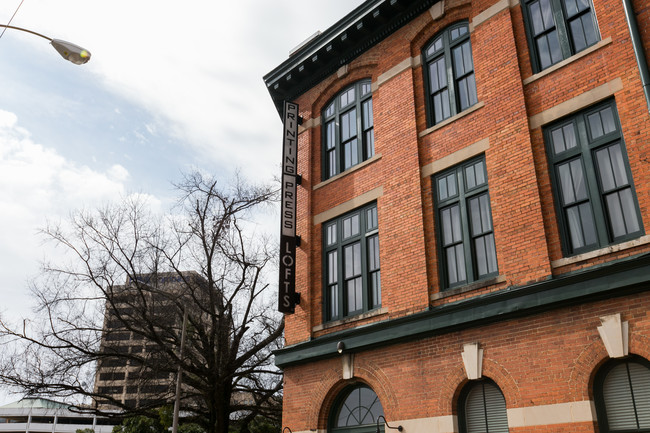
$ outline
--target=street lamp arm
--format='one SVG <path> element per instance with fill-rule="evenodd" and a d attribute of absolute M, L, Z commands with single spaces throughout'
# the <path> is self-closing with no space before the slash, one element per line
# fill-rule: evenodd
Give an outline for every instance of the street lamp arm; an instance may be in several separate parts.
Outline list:
<path fill-rule="evenodd" d="M 5 28 L 17 30 L 33 34 L 45 39 L 51 42 L 53 39 L 39 33 L 24 28 L 12 26 L 8 25 L 0 24 L 0 27 Z"/>
<path fill-rule="evenodd" d="M 26 32 L 40 37 L 50 41 L 51 44 L 63 58 L 75 64 L 79 65 L 87 63 L 90 59 L 91 55 L 89 51 L 75 44 L 58 39 L 54 39 L 28 29 L 2 24 L 0 24 L 0 28 L 6 28 Z"/>

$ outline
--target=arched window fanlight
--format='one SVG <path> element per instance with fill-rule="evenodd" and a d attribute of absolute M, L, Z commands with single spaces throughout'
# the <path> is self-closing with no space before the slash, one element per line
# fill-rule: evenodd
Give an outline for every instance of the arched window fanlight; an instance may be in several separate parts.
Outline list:
<path fill-rule="evenodd" d="M 368 430 L 374 432 L 378 417 L 384 415 L 383 408 L 376 393 L 370 387 L 363 385 L 357 385 L 343 391 L 339 397 L 338 401 L 333 410 L 330 417 L 330 431 L 351 431 L 360 432 Z"/>

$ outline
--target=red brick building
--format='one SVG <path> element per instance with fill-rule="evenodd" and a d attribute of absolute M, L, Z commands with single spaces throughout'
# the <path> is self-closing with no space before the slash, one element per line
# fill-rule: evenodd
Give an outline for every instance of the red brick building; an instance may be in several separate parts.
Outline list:
<path fill-rule="evenodd" d="M 295 432 L 373 432 L 376 424 L 401 425 L 406 433 L 496 432 L 650 432 L 650 134 L 649 93 L 650 5 L 644 0 L 369 0 L 303 46 L 263 78 L 281 115 L 283 100 L 295 102 L 303 119 L 298 142 L 297 232 L 301 241 L 296 253 L 296 289 L 302 301 L 286 319 L 286 345 L 275 357 L 285 376 L 283 424 Z"/>

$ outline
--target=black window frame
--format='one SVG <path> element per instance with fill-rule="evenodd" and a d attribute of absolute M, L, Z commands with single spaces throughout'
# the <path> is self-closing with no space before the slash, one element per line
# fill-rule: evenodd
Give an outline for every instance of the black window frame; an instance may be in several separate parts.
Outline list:
<path fill-rule="evenodd" d="M 638 364 L 645 368 L 650 372 L 650 361 L 638 355 L 630 355 L 628 357 L 608 360 L 604 365 L 602 365 L 596 373 L 594 381 L 594 400 L 599 430 L 602 433 L 646 433 L 650 432 L 650 428 L 622 429 L 611 429 L 609 425 L 609 420 L 607 414 L 607 410 L 604 393 L 604 384 L 607 377 L 613 369 L 622 365 L 626 365 L 627 378 L 632 389 L 632 397 L 634 402 L 634 387 L 631 381 L 631 377 L 629 369 L 629 364 Z M 637 406 L 633 406 L 636 420 L 638 421 Z"/>
<path fill-rule="evenodd" d="M 524 0 L 521 4 L 529 48 L 531 63 L 534 72 L 540 72 L 598 43 L 601 38 L 592 0 L 585 0 L 588 4 L 585 9 L 580 10 L 574 0 Z M 589 19 L 593 26 L 593 36 L 596 38 L 589 42 L 585 33 L 584 46 L 579 46 L 574 35 L 578 35 L 572 28 L 573 24 L 579 21 L 584 30 L 583 19 Z M 536 42 L 543 40 L 548 43 L 550 52 L 550 44 L 556 43 L 560 55 L 553 59 L 551 54 L 550 63 L 545 65 Z M 533 15 L 536 15 L 536 5 L 541 5 L 542 3 L 547 4 L 551 11 L 550 15 L 542 13 L 542 7 L 539 6 L 541 22 L 537 21 L 544 28 L 536 28 Z M 575 11 L 566 7 L 567 1 L 576 4 Z"/>
<path fill-rule="evenodd" d="M 330 433 L 375 433 L 377 430 L 377 420 L 384 415 L 383 405 L 375 391 L 367 385 L 362 383 L 355 383 L 344 388 L 337 396 L 328 417 L 328 427 L 327 431 Z M 352 393 L 359 392 L 361 394 L 362 390 L 369 391 L 375 396 L 370 407 L 363 407 L 368 410 L 364 412 L 364 416 L 370 415 L 374 418 L 371 423 L 360 424 L 349 426 L 337 426 L 339 416 L 343 406 L 345 405 Z M 384 433 L 384 424 L 380 423 L 379 428 L 381 433 Z M 361 406 L 361 399 L 359 399 L 359 406 L 347 409 L 356 409 Z M 376 410 L 377 403 L 379 411 Z M 375 411 L 371 410 L 375 406 Z"/>
<path fill-rule="evenodd" d="M 644 228 L 619 117 L 614 100 L 608 100 L 563 118 L 544 127 L 543 131 L 560 237 L 564 256 L 573 256 L 637 238 L 644 234 Z M 618 236 L 615 232 L 618 230 L 612 225 L 613 218 L 608 215 L 607 197 L 621 193 L 625 190 L 629 190 L 629 198 L 634 209 L 626 214 L 629 218 L 623 218 L 623 224 L 627 225 L 628 219 L 634 219 L 639 228 Z M 618 146 L 619 163 L 623 165 L 626 184 L 605 190 L 598 160 L 598 154 L 608 149 L 613 149 Z M 608 110 L 612 113 L 611 126 L 615 128 L 595 138 L 588 124 L 591 119 L 598 115 L 604 127 L 602 114 Z M 567 184 L 562 181 L 562 170 L 569 175 L 574 192 L 568 191 Z M 569 213 L 580 218 L 579 232 L 571 227 L 578 227 L 575 217 L 571 225 Z M 558 142 L 564 150 L 557 152 L 554 148 Z M 571 139 L 571 132 L 576 140 L 575 144 L 568 143 Z M 579 245 L 579 238 L 584 238 L 584 245 Z M 568 195 L 574 195 L 574 201 L 567 203 L 571 199 Z M 595 241 L 587 241 L 595 235 Z M 580 185 L 583 177 L 585 186 Z M 581 198 L 577 194 L 587 194 Z"/>
<path fill-rule="evenodd" d="M 380 253 L 377 202 L 372 202 L 322 224 L 323 225 L 323 312 L 325 321 L 332 321 L 355 316 L 381 307 L 381 282 L 379 254 Z M 358 284 L 360 279 L 361 300 L 355 297 L 355 304 L 358 308 L 351 309 L 347 296 L 346 282 Z M 346 237 L 344 231 L 344 225 L 349 221 L 353 222 L 355 217 L 358 217 L 359 227 L 358 232 Z M 352 274 L 347 274 L 346 257 L 358 258 L 360 267 L 356 273 L 353 268 Z M 358 252 L 354 248 L 359 245 Z M 345 256 L 349 252 L 353 256 Z M 334 236 L 336 240 L 330 241 Z"/>
<path fill-rule="evenodd" d="M 363 79 L 348 86 L 341 91 L 331 100 L 325 106 L 322 112 L 322 180 L 326 180 L 342 173 L 370 158 L 375 154 L 374 124 L 371 79 Z M 356 152 L 350 152 L 350 162 L 346 161 L 346 143 L 351 145 L 356 139 Z M 349 102 L 350 92 L 354 93 L 354 100 Z"/>
<path fill-rule="evenodd" d="M 489 190 L 489 183 L 485 155 L 480 155 L 434 175 L 432 179 L 433 185 L 436 221 L 437 240 L 442 288 L 449 289 L 492 278 L 498 275 L 498 264 Z M 447 251 L 458 246 L 462 246 L 463 254 L 465 279 L 451 279 Z M 472 201 L 483 197 L 487 199 L 476 203 L 482 206 L 487 205 L 487 216 L 489 220 L 490 226 L 479 233 L 473 233 L 474 223 L 478 223 L 482 226 L 486 221 L 473 221 L 470 210 Z M 491 245 L 485 245 L 492 250 L 486 252 L 484 265 L 487 272 L 480 273 L 475 239 L 484 238 L 489 242 L 491 236 Z M 447 219 L 446 215 L 453 219 L 453 207 L 458 207 L 460 233 L 452 234 L 453 238 L 448 240 L 445 231 L 445 220 L 452 223 L 449 231 L 454 232 L 454 225 L 451 219 Z M 470 168 L 476 168 L 480 162 L 484 179 L 482 183 L 470 182 L 467 175 Z M 443 180 L 447 186 L 450 179 L 455 179 L 455 191 L 442 193 L 441 184 Z M 487 257 L 488 252 L 493 254 L 491 260 Z M 460 235 L 460 239 L 454 238 L 456 234 Z"/>
<path fill-rule="evenodd" d="M 488 378 L 482 378 L 484 379 L 474 380 L 468 383 L 461 391 L 458 401 L 458 419 L 459 433 L 472 433 L 468 427 L 467 402 L 471 392 L 479 388 L 480 387 L 483 394 L 484 412 L 486 423 L 485 430 L 480 430 L 490 433 L 500 433 L 504 430 L 498 430 L 490 429 L 489 419 L 487 415 L 490 413 L 494 414 L 494 406 L 490 407 L 490 411 L 488 411 L 487 402 L 485 398 L 485 386 L 491 387 L 499 393 L 501 398 L 503 398 L 503 412 L 501 415 L 505 417 L 506 425 L 506 432 L 510 430 L 507 424 L 507 412 L 505 396 L 500 388 L 495 382 Z"/>
<path fill-rule="evenodd" d="M 427 125 L 430 127 L 440 123 L 470 108 L 478 103 L 478 98 L 473 57 L 470 34 L 469 22 L 465 20 L 451 25 L 435 35 L 424 47 L 422 51 L 424 82 L 427 116 Z M 457 58 L 452 54 L 465 46 L 468 47 L 468 51 L 462 54 L 470 54 L 465 60 L 469 59 L 471 66 L 471 71 L 466 68 L 465 61 L 462 62 L 464 70 L 460 71 L 454 59 Z M 432 85 L 433 76 L 430 71 L 434 64 L 438 64 L 444 61 L 444 75 L 437 75 L 445 77 L 445 83 L 436 82 L 436 89 Z M 469 79 L 466 96 L 467 104 L 463 103 L 461 92 L 462 87 L 460 83 Z M 438 109 L 442 110 L 442 117 L 438 118 L 436 114 Z M 441 103 L 436 103 L 436 98 L 439 94 Z M 460 32 L 457 37 L 452 36 L 456 31 Z M 445 108 L 449 110 L 448 114 L 443 112 Z M 440 48 L 435 48 L 439 41 Z"/>

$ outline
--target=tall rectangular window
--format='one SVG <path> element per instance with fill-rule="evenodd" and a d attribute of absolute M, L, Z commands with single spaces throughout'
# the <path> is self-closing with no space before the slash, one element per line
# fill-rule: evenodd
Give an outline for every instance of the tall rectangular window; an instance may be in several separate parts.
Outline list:
<path fill-rule="evenodd" d="M 564 251 L 569 256 L 640 236 L 643 232 L 640 213 L 614 102 L 609 101 L 548 126 L 544 131 L 548 157 L 552 172 L 552 180 Z"/>
<path fill-rule="evenodd" d="M 595 17 L 591 0 L 527 0 L 522 3 L 522 8 L 531 51 L 531 61 L 536 72 L 541 71 L 577 53 L 594 44 L 600 40 Z"/>
<path fill-rule="evenodd" d="M 498 273 L 486 168 L 483 155 L 444 172 L 434 177 L 441 270 L 447 288 L 466 284 Z"/>
<path fill-rule="evenodd" d="M 323 234 L 324 244 L 324 282 L 325 314 L 326 320 L 334 320 L 364 312 L 381 306 L 381 289 L 377 208 L 375 202 L 324 224 Z"/>

